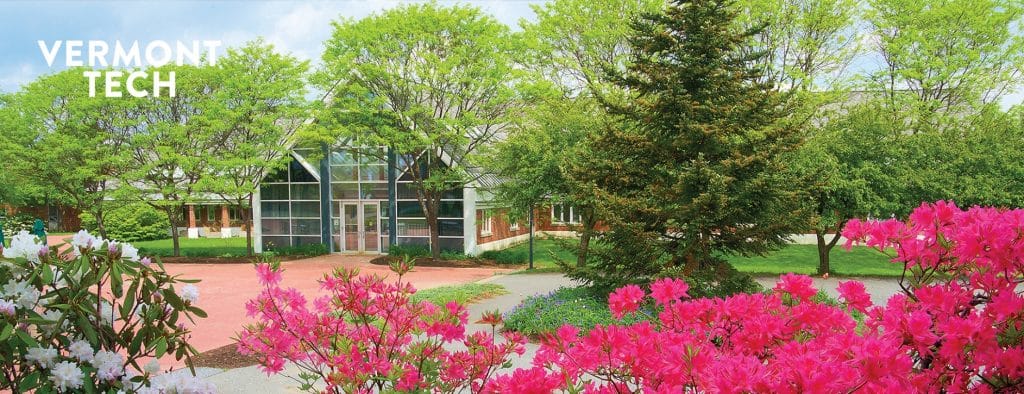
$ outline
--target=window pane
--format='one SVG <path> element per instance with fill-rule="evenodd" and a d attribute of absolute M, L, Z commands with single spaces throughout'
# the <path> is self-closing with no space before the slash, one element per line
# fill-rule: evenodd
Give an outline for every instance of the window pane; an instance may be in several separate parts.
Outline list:
<path fill-rule="evenodd" d="M 278 217 L 289 217 L 288 202 L 262 202 L 261 204 L 262 216 L 267 218 Z"/>
<path fill-rule="evenodd" d="M 285 237 L 275 236 L 263 236 L 262 238 L 263 246 L 264 250 L 274 250 L 275 248 L 286 247 L 290 247 L 290 237 L 284 236 Z"/>
<path fill-rule="evenodd" d="M 461 201 L 442 201 L 439 208 L 439 217 L 458 218 L 463 217 L 463 209 Z"/>
<path fill-rule="evenodd" d="M 418 198 L 414 184 L 410 183 L 404 183 L 400 182 L 396 183 L 397 187 L 397 199 L 414 199 Z"/>
<path fill-rule="evenodd" d="M 362 197 L 364 199 L 387 199 L 388 196 L 387 193 L 388 192 L 387 183 L 364 183 L 366 182 L 360 184 Z"/>
<path fill-rule="evenodd" d="M 361 169 L 360 176 L 362 180 L 377 181 L 387 181 L 387 169 L 386 165 L 364 165 Z"/>
<path fill-rule="evenodd" d="M 291 200 L 314 200 L 319 201 L 319 185 L 315 184 L 293 184 L 291 187 Z"/>
<path fill-rule="evenodd" d="M 439 236 L 462 236 L 463 234 L 464 221 L 461 219 L 439 219 Z"/>
<path fill-rule="evenodd" d="M 292 235 L 320 235 L 320 220 L 316 219 L 297 219 L 292 221 Z"/>
<path fill-rule="evenodd" d="M 463 199 L 463 188 L 459 187 L 454 189 L 445 191 L 442 195 L 442 199 Z"/>
<path fill-rule="evenodd" d="M 273 182 L 288 182 L 287 175 L 287 168 L 284 169 L 279 169 L 273 172 L 268 174 L 263 180 L 264 183 Z"/>
<path fill-rule="evenodd" d="M 293 217 L 320 218 L 320 202 L 293 202 L 291 206 L 292 207 L 291 216 Z"/>
<path fill-rule="evenodd" d="M 293 247 L 294 246 L 320 244 L 322 243 L 320 237 L 298 236 L 292 238 Z"/>
<path fill-rule="evenodd" d="M 397 236 L 418 236 L 429 237 L 429 229 L 425 219 L 397 219 Z"/>
<path fill-rule="evenodd" d="M 397 201 L 398 208 L 398 218 L 409 217 L 424 217 L 424 214 L 422 210 L 419 202 L 415 201 Z"/>
<path fill-rule="evenodd" d="M 287 184 L 265 184 L 261 186 L 261 194 L 260 196 L 261 200 L 289 200 L 289 190 Z"/>
<path fill-rule="evenodd" d="M 461 236 L 457 238 L 439 238 L 440 249 L 444 251 L 448 251 L 463 252 L 464 248 L 464 240 Z"/>
<path fill-rule="evenodd" d="M 289 219 L 263 219 L 261 225 L 261 230 L 263 234 L 268 235 L 285 235 L 289 234 Z"/>
<path fill-rule="evenodd" d="M 346 150 L 338 151 L 331 152 L 330 159 L 330 165 L 337 165 L 356 164 L 356 160 L 354 156 L 351 152 Z"/>
<path fill-rule="evenodd" d="M 563 222 L 564 220 L 562 210 L 562 206 L 560 205 L 554 205 L 552 208 L 552 213 L 553 221 L 559 222 Z"/>
<path fill-rule="evenodd" d="M 332 183 L 332 199 L 359 199 L 358 187 L 358 183 Z"/>
<path fill-rule="evenodd" d="M 291 182 L 317 182 L 316 178 L 311 175 L 297 160 L 293 160 L 290 164 Z"/>
<path fill-rule="evenodd" d="M 331 166 L 331 177 L 332 181 L 356 181 L 358 177 L 357 174 L 357 166 Z"/>
<path fill-rule="evenodd" d="M 398 245 L 414 245 L 429 246 L 429 238 L 421 237 L 400 237 L 396 239 Z"/>

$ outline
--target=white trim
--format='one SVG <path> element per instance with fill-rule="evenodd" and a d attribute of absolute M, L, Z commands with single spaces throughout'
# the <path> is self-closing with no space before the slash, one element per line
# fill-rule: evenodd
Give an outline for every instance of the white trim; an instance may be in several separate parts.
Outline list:
<path fill-rule="evenodd" d="M 249 228 L 253 235 L 253 247 L 255 253 L 262 253 L 262 235 L 261 231 L 262 223 L 261 200 L 260 191 L 261 187 L 257 187 L 253 195 L 253 203 L 251 208 L 252 212 L 252 228 Z"/>
<path fill-rule="evenodd" d="M 486 209 L 481 209 L 481 222 L 482 222 L 480 234 L 481 237 L 493 235 L 493 213 L 491 213 Z"/>
<path fill-rule="evenodd" d="M 464 253 L 472 255 L 477 253 L 476 219 L 477 201 L 477 191 L 474 187 L 465 186 L 463 189 L 463 215 L 464 223 L 463 227 L 464 247 Z"/>

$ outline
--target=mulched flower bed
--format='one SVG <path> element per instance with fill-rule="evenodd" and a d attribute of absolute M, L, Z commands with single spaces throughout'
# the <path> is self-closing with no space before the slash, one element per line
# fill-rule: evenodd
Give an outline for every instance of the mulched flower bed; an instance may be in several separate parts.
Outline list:
<path fill-rule="evenodd" d="M 251 264 L 258 258 L 255 256 L 219 257 L 180 256 L 178 257 L 161 257 L 160 259 L 163 263 L 182 264 Z M 311 258 L 311 256 L 299 255 L 292 256 L 288 255 L 279 256 L 281 261 L 290 261 Z"/>
<path fill-rule="evenodd" d="M 525 266 L 522 265 L 498 264 L 494 260 L 482 259 L 448 260 L 438 260 L 428 257 L 420 257 L 415 259 L 415 265 L 421 267 L 467 268 L 488 268 L 511 269 L 520 269 Z M 392 262 L 402 260 L 397 256 L 381 256 L 370 260 L 370 264 L 381 265 L 388 265 Z"/>

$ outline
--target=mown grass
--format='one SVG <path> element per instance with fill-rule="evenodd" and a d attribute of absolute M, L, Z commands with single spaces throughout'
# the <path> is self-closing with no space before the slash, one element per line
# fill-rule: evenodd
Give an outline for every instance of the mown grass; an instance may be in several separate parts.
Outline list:
<path fill-rule="evenodd" d="M 419 302 L 424 301 L 440 306 L 444 305 L 451 301 L 455 301 L 461 304 L 465 305 L 508 293 L 504 287 L 498 284 L 488 283 L 469 283 L 459 285 L 445 286 L 421 290 L 419 290 L 411 297 L 413 301 Z"/>
<path fill-rule="evenodd" d="M 181 255 L 193 257 L 234 257 L 246 255 L 246 237 L 220 238 L 199 238 L 191 239 L 183 237 L 179 239 Z M 132 242 L 135 247 L 140 249 L 141 254 L 165 257 L 173 255 L 173 243 L 171 239 L 164 239 L 160 240 Z"/>
<path fill-rule="evenodd" d="M 726 258 L 737 270 L 754 275 L 777 275 L 787 273 L 816 274 L 818 258 L 816 245 L 803 245 L 793 244 L 763 256 L 727 256 Z M 848 276 L 896 277 L 902 273 L 902 265 L 890 263 L 889 258 L 876 250 L 861 246 L 853 247 L 849 252 L 837 245 L 831 252 L 830 259 L 832 275 Z M 571 251 L 560 246 L 558 241 L 550 239 L 539 239 L 534 241 L 535 270 L 524 270 L 519 273 L 560 272 L 555 258 L 571 262 L 575 261 L 576 257 Z M 514 246 L 508 250 L 527 251 L 529 246 L 525 243 Z"/>

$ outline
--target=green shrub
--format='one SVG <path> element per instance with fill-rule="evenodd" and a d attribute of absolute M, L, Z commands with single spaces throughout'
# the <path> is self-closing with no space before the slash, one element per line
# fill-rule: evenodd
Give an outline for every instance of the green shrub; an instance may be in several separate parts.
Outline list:
<path fill-rule="evenodd" d="M 27 213 L 19 213 L 14 215 L 1 218 L 3 225 L 2 230 L 7 238 L 11 237 L 15 234 L 22 230 L 31 231 L 33 228 L 34 222 L 36 218 L 32 215 Z"/>
<path fill-rule="evenodd" d="M 486 251 L 481 253 L 480 257 L 486 259 L 493 260 L 497 263 L 502 264 L 508 264 L 512 265 L 525 264 L 528 259 L 528 253 L 520 250 L 515 250 L 511 248 L 507 249 L 494 251 Z"/>
<path fill-rule="evenodd" d="M 132 242 L 153 240 L 170 238 L 169 223 L 166 215 L 147 204 L 141 203 L 135 203 L 112 209 L 104 214 L 104 227 L 108 238 L 121 241 Z M 82 212 L 80 217 L 83 228 L 93 233 L 97 233 L 97 224 L 94 216 L 87 212 Z"/>
<path fill-rule="evenodd" d="M 681 268 L 671 268 L 663 270 L 658 277 L 673 277 L 685 279 L 690 288 L 688 292 L 692 298 L 711 298 L 715 297 L 724 298 L 739 293 L 756 293 L 766 290 L 749 275 L 738 271 L 727 262 L 719 260 L 705 265 L 688 275 L 683 274 Z"/>
<path fill-rule="evenodd" d="M 390 245 L 388 253 L 391 256 L 396 256 L 403 257 L 401 256 L 414 257 L 424 257 L 431 256 L 430 250 L 428 246 L 420 245 Z"/>
<path fill-rule="evenodd" d="M 457 260 L 471 260 L 476 261 L 478 258 L 474 256 L 469 256 L 461 252 L 445 250 L 441 252 L 441 259 L 444 260 L 454 261 Z"/>
<path fill-rule="evenodd" d="M 612 315 L 608 308 L 607 298 L 598 296 L 584 287 L 562 287 L 547 294 L 530 296 L 519 305 L 505 314 L 504 326 L 506 330 L 517 331 L 525 335 L 533 337 L 546 333 L 552 332 L 565 324 L 569 324 L 578 328 L 582 332 L 587 332 L 597 325 L 620 324 Z M 631 324 L 641 320 L 640 315 L 626 315 L 621 324 Z"/>
<path fill-rule="evenodd" d="M 313 257 L 327 254 L 330 252 L 325 244 L 308 244 L 304 245 L 285 247 L 276 247 L 271 252 L 278 256 L 284 255 L 291 256 L 302 256 Z"/>

